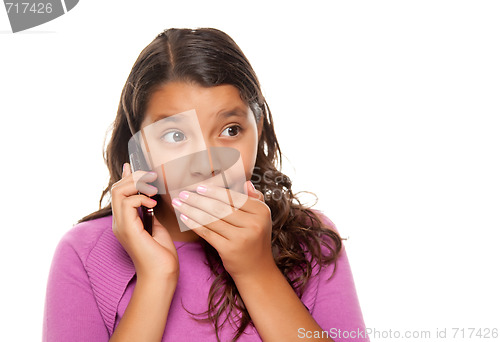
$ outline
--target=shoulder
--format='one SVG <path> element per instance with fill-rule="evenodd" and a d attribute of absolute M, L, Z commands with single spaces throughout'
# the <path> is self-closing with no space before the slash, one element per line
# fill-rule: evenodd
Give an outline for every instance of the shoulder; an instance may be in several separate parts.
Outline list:
<path fill-rule="evenodd" d="M 61 245 L 72 248 L 82 260 L 86 260 L 88 256 L 99 242 L 105 233 L 112 232 L 112 216 L 107 216 L 98 219 L 82 222 L 75 225 L 68 231 L 64 234 L 59 243 L 60 247 Z"/>
<path fill-rule="evenodd" d="M 321 278 L 332 275 L 339 263 L 344 260 L 345 254 L 345 250 L 342 238 L 336 226 L 333 222 L 323 211 L 317 209 L 307 208 L 300 211 L 300 217 L 297 218 L 297 222 L 300 222 L 301 228 L 292 231 L 301 241 L 299 244 L 305 256 L 300 262 L 307 264 L 312 268 L 309 283 L 313 280 L 317 281 Z"/>
<path fill-rule="evenodd" d="M 116 309 L 128 283 L 133 277 L 135 273 L 134 265 L 129 256 L 114 235 L 112 228 L 112 215 L 101 218 L 79 223 L 74 226 L 62 237 L 55 254 L 53 263 L 55 272 L 78 272 L 80 278 L 86 278 L 84 282 L 90 286 L 98 307 L 105 322 L 108 332 L 112 332 L 115 323 Z"/>
<path fill-rule="evenodd" d="M 317 209 L 313 209 L 311 208 L 310 210 L 315 213 L 324 225 L 338 233 L 338 230 L 336 226 L 330 218 L 322 211 Z"/>
<path fill-rule="evenodd" d="M 337 227 L 333 222 L 323 211 L 316 209 L 310 208 L 306 210 L 308 213 L 303 219 L 304 224 L 311 230 L 310 236 L 317 240 L 319 230 L 315 229 L 318 227 L 318 222 L 314 222 L 309 213 L 311 213 L 319 222 L 322 228 L 326 228 L 326 232 L 324 229 L 319 235 L 321 238 L 322 244 L 321 248 L 324 253 L 329 254 L 329 251 L 325 248 L 327 245 L 332 247 L 332 248 L 340 253 L 343 248 L 342 239 L 339 231 Z"/>
<path fill-rule="evenodd" d="M 72 227 L 62 238 L 58 245 L 55 258 L 62 259 L 60 258 L 68 259 L 66 263 L 70 262 L 75 263 L 79 260 L 91 282 L 96 286 L 104 285 L 110 281 L 114 281 L 127 282 L 135 273 L 133 263 L 125 250 L 116 238 L 112 230 L 112 216 L 107 216 L 101 218 L 79 223 Z"/>
<path fill-rule="evenodd" d="M 306 227 L 318 227 L 318 223 L 324 228 L 328 228 L 338 233 L 337 227 L 333 222 L 323 211 L 318 209 L 314 209 L 309 207 L 310 208 L 304 208 L 298 209 L 296 208 L 293 212 L 292 216 L 298 216 L 298 221 Z"/>

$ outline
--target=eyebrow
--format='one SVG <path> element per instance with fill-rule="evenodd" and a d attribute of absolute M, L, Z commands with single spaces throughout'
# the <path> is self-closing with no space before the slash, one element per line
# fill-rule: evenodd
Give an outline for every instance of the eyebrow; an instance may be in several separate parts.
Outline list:
<path fill-rule="evenodd" d="M 155 123 L 161 120 L 161 121 L 170 122 L 178 122 L 183 120 L 184 118 L 185 120 L 185 115 L 175 114 L 171 115 L 163 114 L 155 114 L 154 117 L 153 123 Z"/>
<path fill-rule="evenodd" d="M 247 112 L 238 107 L 237 107 L 227 111 L 220 111 L 220 112 L 216 114 L 216 118 L 219 119 L 226 119 L 232 117 L 237 117 L 246 118 L 247 116 Z"/>
<path fill-rule="evenodd" d="M 226 119 L 232 117 L 236 117 L 247 118 L 247 112 L 238 107 L 228 110 L 222 110 L 216 114 L 216 120 Z M 177 114 L 155 114 L 154 117 L 153 123 L 160 121 L 160 120 L 168 122 L 177 122 L 181 121 L 185 119 L 185 115 Z"/>

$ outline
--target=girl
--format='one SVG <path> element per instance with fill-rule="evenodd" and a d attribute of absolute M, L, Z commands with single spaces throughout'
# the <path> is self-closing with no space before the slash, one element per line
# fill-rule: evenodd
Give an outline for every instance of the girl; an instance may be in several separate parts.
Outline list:
<path fill-rule="evenodd" d="M 271 114 L 253 69 L 235 42 L 222 31 L 207 29 L 169 29 L 161 33 L 142 51 L 134 65 L 123 89 L 112 134 L 105 156 L 111 178 L 99 201 L 111 194 L 111 203 L 84 218 L 63 237 L 56 250 L 48 281 L 43 334 L 44 341 L 262 341 L 333 340 L 366 341 L 363 320 L 345 250 L 333 223 L 318 211 L 302 206 L 292 191 L 290 179 L 281 172 L 281 151 L 275 135 Z M 196 188 L 180 192 L 159 192 L 159 188 L 150 184 L 164 177 L 160 172 L 132 171 L 129 162 L 128 143 L 132 136 L 158 122 L 169 121 L 169 129 L 162 133 L 159 142 L 182 150 L 191 136 L 175 126 L 174 116 L 194 109 L 207 148 L 231 148 L 239 151 L 245 178 L 243 193 L 208 181 L 207 176 L 216 174 L 212 164 L 208 169 L 200 163 L 189 162 L 181 174 L 199 181 Z M 154 209 L 152 235 L 145 230 L 137 209 L 141 206 Z M 227 201 L 229 193 L 234 201 Z"/>

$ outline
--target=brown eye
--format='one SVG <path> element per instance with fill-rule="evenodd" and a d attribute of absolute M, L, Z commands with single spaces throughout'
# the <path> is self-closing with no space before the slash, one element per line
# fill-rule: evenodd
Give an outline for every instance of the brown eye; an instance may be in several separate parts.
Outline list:
<path fill-rule="evenodd" d="M 235 136 L 241 131 L 241 127 L 237 125 L 233 125 L 233 126 L 228 127 L 220 134 L 222 135 L 231 136 Z M 225 134 L 223 133 L 227 131 L 227 134 Z"/>

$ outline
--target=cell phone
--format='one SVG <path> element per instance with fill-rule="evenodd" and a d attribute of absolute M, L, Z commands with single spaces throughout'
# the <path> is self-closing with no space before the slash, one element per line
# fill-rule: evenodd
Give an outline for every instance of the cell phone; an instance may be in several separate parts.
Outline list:
<path fill-rule="evenodd" d="M 132 172 L 139 170 L 148 171 L 152 171 L 149 167 L 147 163 L 143 152 L 140 143 L 141 135 L 140 131 L 130 139 L 128 144 L 129 158 Z M 143 223 L 144 229 L 152 236 L 152 231 L 154 212 L 153 208 L 148 208 L 142 205 L 139 211 L 139 215 Z"/>

